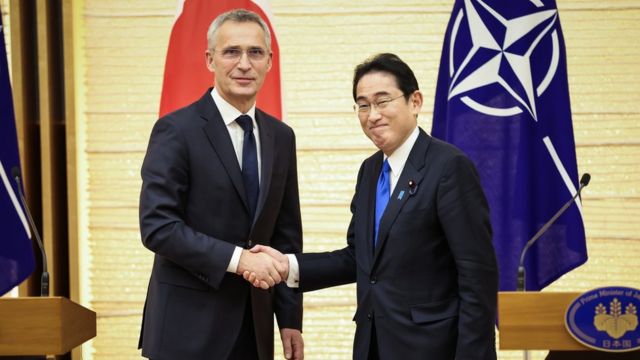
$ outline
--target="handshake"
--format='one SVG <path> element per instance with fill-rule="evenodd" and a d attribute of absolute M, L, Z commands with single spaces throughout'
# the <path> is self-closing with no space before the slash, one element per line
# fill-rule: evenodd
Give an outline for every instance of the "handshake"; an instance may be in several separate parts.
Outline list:
<path fill-rule="evenodd" d="M 254 286 L 265 290 L 278 284 L 282 281 L 286 282 L 289 274 L 289 261 L 288 257 L 277 250 L 267 246 L 261 245 L 257 245 L 248 250 L 243 250 L 239 262 L 237 269 L 237 274 L 240 275 Z"/>

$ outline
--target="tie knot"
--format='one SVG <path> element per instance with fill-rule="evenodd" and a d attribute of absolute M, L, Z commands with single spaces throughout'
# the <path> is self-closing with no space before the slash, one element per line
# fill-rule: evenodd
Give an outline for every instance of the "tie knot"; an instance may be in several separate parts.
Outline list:
<path fill-rule="evenodd" d="M 253 123 L 251 117 L 247 115 L 241 115 L 235 120 L 241 127 L 243 129 L 245 133 L 254 131 L 253 130 Z"/>
<path fill-rule="evenodd" d="M 391 170 L 390 167 L 388 160 L 388 159 L 384 161 L 382 168 L 382 172 L 387 173 Z"/>

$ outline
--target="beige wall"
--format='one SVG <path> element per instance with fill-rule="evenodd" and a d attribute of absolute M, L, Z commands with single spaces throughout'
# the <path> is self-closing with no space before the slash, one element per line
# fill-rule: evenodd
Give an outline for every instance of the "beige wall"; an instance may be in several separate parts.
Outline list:
<path fill-rule="evenodd" d="M 0 3 L 0 8 L 2 15 L 3 32 L 5 37 L 7 56 L 9 60 L 11 58 L 10 51 L 10 28 L 11 28 L 10 24 L 10 20 L 9 7 L 8 0 L 2 0 Z"/>
<path fill-rule="evenodd" d="M 140 182 L 139 170 L 151 127 L 156 120 L 166 47 L 175 11 L 175 0 L 85 0 L 78 3 L 78 56 L 79 128 L 85 140 L 79 146 L 81 187 L 82 239 L 87 257 L 83 259 L 84 301 L 98 312 L 98 335 L 86 352 L 96 359 L 138 359 L 137 338 L 152 256 L 141 244 L 138 231 L 137 205 Z M 281 54 L 286 122 L 295 129 L 298 140 L 299 175 L 306 251 L 324 251 L 344 246 L 344 234 L 349 218 L 348 208 L 359 163 L 374 150 L 362 133 L 351 108 L 351 78 L 354 65 L 375 52 L 395 52 L 412 66 L 427 100 L 419 124 L 428 131 L 444 29 L 450 16 L 452 1 L 376 1 L 358 2 L 273 0 L 272 5 Z M 640 34 L 640 0 L 558 0 L 566 45 L 579 170 L 594 176 L 583 197 L 590 260 L 587 264 L 553 284 L 549 291 L 586 290 L 597 286 L 616 284 L 640 287 L 640 221 L 640 74 L 640 47 L 636 44 Z M 345 286 L 306 294 L 305 303 L 306 359 L 350 359 L 353 333 L 354 286 Z M 521 358 L 519 353 L 501 352 L 500 359 Z"/>

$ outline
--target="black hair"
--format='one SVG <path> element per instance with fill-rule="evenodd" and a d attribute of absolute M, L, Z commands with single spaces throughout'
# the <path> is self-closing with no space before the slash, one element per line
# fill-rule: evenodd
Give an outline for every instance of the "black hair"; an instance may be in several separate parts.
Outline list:
<path fill-rule="evenodd" d="M 353 94 L 354 102 L 356 99 L 356 88 L 358 83 L 363 76 L 372 72 L 385 72 L 395 77 L 397 85 L 404 95 L 406 99 L 417 90 L 419 90 L 418 83 L 413 72 L 407 64 L 400 59 L 397 55 L 389 53 L 381 53 L 369 58 L 362 63 L 356 66 L 354 71 L 353 86 Z"/>

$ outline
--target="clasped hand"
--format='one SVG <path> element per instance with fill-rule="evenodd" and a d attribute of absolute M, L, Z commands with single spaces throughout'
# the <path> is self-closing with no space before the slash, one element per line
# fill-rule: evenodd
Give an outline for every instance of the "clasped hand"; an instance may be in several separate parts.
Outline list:
<path fill-rule="evenodd" d="M 243 276 L 245 280 L 249 281 L 252 285 L 263 289 L 267 289 L 274 286 L 282 281 L 286 281 L 289 271 L 289 264 L 288 257 L 277 250 L 267 246 L 257 245 L 249 250 L 243 250 L 240 259 L 237 270 L 238 274 Z"/>

